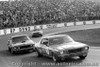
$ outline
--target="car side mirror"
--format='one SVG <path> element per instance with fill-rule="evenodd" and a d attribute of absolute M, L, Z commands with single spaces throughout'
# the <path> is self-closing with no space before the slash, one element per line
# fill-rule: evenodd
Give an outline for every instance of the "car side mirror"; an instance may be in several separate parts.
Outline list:
<path fill-rule="evenodd" d="M 49 43 L 47 42 L 43 42 L 44 45 L 45 43 L 45 45 Z"/>

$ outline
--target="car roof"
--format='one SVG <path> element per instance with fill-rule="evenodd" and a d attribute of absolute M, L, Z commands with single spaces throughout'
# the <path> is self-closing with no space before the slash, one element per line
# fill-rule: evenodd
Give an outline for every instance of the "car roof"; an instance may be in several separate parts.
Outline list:
<path fill-rule="evenodd" d="M 10 37 L 13 38 L 23 36 L 27 36 L 27 34 L 22 34 L 20 35 L 16 35 Z"/>
<path fill-rule="evenodd" d="M 65 36 L 69 36 L 70 35 L 61 34 L 58 34 L 54 35 L 47 35 L 41 38 L 48 38 L 59 37 Z"/>

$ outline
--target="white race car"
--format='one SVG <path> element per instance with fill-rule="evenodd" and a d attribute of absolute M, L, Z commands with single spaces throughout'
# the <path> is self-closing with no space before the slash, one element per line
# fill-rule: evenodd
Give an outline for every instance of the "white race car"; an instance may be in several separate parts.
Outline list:
<path fill-rule="evenodd" d="M 51 57 L 54 61 L 58 61 L 65 60 L 65 58 L 68 58 L 76 56 L 80 57 L 80 59 L 85 59 L 85 57 L 87 57 L 89 49 L 89 46 L 83 43 L 77 42 L 73 40 L 70 36 L 66 35 L 54 35 L 50 36 L 46 36 L 42 37 L 40 41 L 38 41 L 40 42 L 35 45 L 36 51 L 38 55 L 38 57 L 47 56 L 47 57 Z"/>
<path fill-rule="evenodd" d="M 34 30 L 33 29 L 32 36 L 33 37 L 39 37 L 43 36 L 43 31 L 41 30 L 36 30 L 38 29 Z"/>
<path fill-rule="evenodd" d="M 35 42 L 32 41 L 27 35 L 23 34 L 24 35 L 19 35 L 11 36 L 8 41 L 8 49 L 12 54 L 18 52 L 23 51 L 27 50 L 25 51 L 31 50 L 31 51 L 35 50 L 35 46 L 34 48 Z"/>

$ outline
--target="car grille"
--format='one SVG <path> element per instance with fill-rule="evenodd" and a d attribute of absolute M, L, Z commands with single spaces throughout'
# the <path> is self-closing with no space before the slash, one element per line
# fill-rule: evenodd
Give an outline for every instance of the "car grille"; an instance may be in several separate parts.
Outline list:
<path fill-rule="evenodd" d="M 75 53 L 83 51 L 83 48 L 80 48 L 76 49 L 68 50 L 69 53 Z"/>
<path fill-rule="evenodd" d="M 23 45 L 25 46 L 20 46 L 20 49 L 23 49 L 31 47 L 31 45 Z"/>

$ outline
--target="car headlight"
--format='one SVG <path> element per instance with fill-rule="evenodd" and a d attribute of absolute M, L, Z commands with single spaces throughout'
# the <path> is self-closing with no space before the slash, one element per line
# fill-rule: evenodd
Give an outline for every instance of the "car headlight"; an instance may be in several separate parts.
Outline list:
<path fill-rule="evenodd" d="M 16 48 L 18 47 L 13 47 L 14 50 L 18 49 Z"/>
<path fill-rule="evenodd" d="M 87 50 L 90 48 L 86 46 L 84 49 Z"/>
<path fill-rule="evenodd" d="M 34 46 L 34 44 L 31 44 L 31 46 Z"/>
<path fill-rule="evenodd" d="M 20 47 L 13 47 L 14 50 L 16 50 L 20 49 Z"/>

